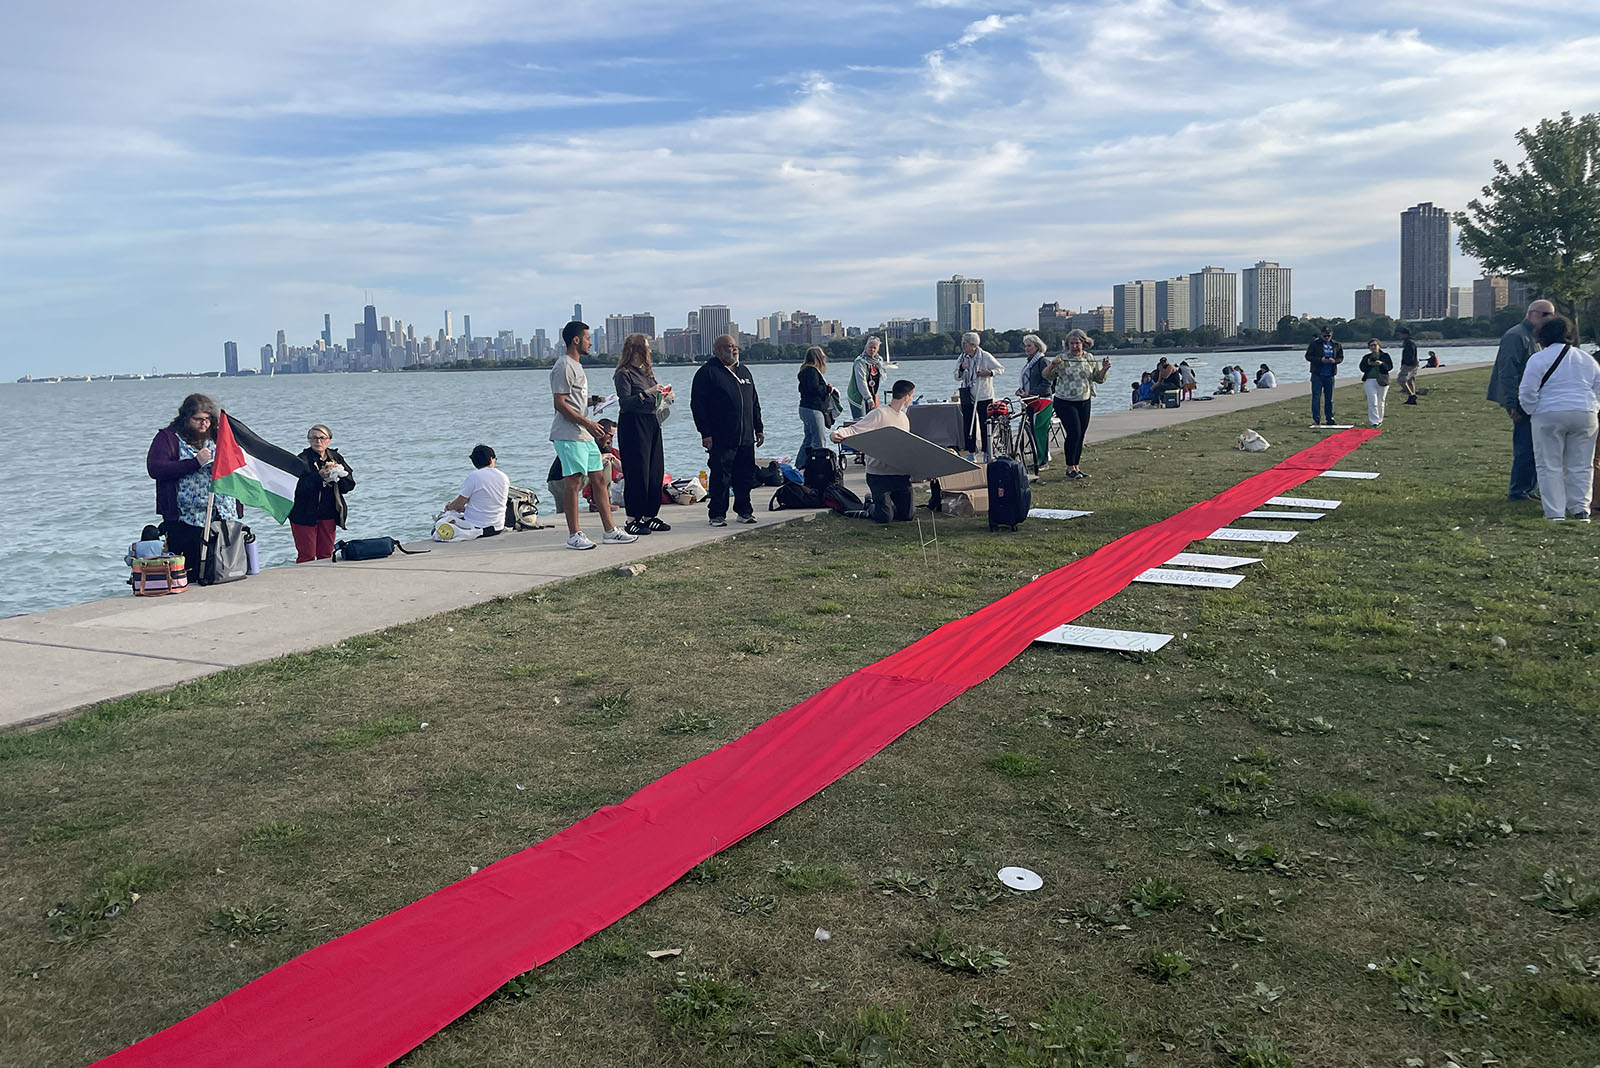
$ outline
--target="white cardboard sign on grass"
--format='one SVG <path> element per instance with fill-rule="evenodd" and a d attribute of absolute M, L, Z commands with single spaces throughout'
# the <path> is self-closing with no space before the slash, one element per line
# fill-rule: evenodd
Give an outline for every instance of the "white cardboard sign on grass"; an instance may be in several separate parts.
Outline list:
<path fill-rule="evenodd" d="M 1054 629 L 1038 637 L 1034 641 L 1124 652 L 1145 652 L 1158 650 L 1172 640 L 1173 635 L 1155 633 L 1095 628 L 1068 624 Z"/>
<path fill-rule="evenodd" d="M 1242 582 L 1244 575 L 1209 571 L 1191 571 L 1167 568 L 1150 568 L 1136 576 L 1133 581 L 1142 583 L 1230 589 Z"/>
<path fill-rule="evenodd" d="M 1296 508 L 1312 508 L 1330 510 L 1338 508 L 1342 502 L 1338 500 L 1330 499 L 1278 496 L 1269 499 L 1266 504 Z"/>
<path fill-rule="evenodd" d="M 1290 520 L 1312 521 L 1319 520 L 1324 517 L 1325 512 L 1293 511 L 1270 509 L 1262 509 L 1244 513 L 1243 518 L 1279 519 Z"/>
<path fill-rule="evenodd" d="M 1029 518 L 1067 520 L 1092 515 L 1092 511 L 1065 509 L 1034 508 L 1029 510 L 1027 514 Z"/>
<path fill-rule="evenodd" d="M 1298 531 L 1267 529 L 1250 529 L 1226 527 L 1217 530 L 1206 536 L 1206 539 L 1246 542 L 1286 543 L 1292 541 L 1297 535 Z"/>
<path fill-rule="evenodd" d="M 1261 558 L 1187 552 L 1183 552 L 1166 561 L 1164 566 L 1186 566 L 1219 569 L 1226 569 L 1261 562 Z"/>
<path fill-rule="evenodd" d="M 1379 472 L 1344 471 L 1338 470 L 1328 470 L 1315 477 L 1324 477 L 1367 480 L 1379 478 Z"/>

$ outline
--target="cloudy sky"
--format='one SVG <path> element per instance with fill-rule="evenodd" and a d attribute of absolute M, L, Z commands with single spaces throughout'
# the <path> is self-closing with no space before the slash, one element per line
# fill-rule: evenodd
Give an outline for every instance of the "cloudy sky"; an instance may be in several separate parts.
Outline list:
<path fill-rule="evenodd" d="M 293 343 L 310 343 L 329 311 L 337 340 L 348 336 L 369 290 L 382 313 L 437 331 L 445 309 L 472 316 L 474 332 L 556 330 L 578 300 L 593 323 L 609 312 L 653 311 L 664 328 L 701 303 L 726 303 L 747 330 L 761 314 L 798 308 L 860 324 L 934 312 L 934 279 L 957 273 L 986 278 L 990 326 L 1032 326 L 1038 303 L 1107 304 L 1113 282 L 1271 259 L 1294 267 L 1294 311 L 1350 315 L 1352 289 L 1372 281 L 1398 295 L 1398 211 L 1423 199 L 1460 209 L 1488 178 L 1494 157 L 1518 158 L 1514 131 L 1543 117 L 1600 110 L 1600 15 L 1593 0 L 1246 3 L 1241 0 L 1108 0 L 1072 4 L 896 0 L 814 0 L 805 4 L 616 0 L 560 5 L 501 0 L 133 4 L 66 2 L 14 8 L 0 102 L 0 373 L 219 368 L 223 340 L 238 340 L 245 362 L 282 327 Z M 1458 258 L 1453 281 L 1466 282 L 1475 265 Z"/>

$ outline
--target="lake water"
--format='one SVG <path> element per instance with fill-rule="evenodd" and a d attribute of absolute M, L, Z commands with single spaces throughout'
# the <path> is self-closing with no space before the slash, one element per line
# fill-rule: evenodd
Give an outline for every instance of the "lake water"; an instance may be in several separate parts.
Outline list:
<path fill-rule="evenodd" d="M 189 392 L 205 392 L 264 437 L 295 453 L 304 447 L 306 428 L 319 421 L 333 427 L 335 443 L 353 467 L 358 484 L 349 501 L 349 536 L 426 537 L 434 516 L 472 469 L 466 455 L 478 441 L 492 445 L 513 484 L 535 489 L 547 514 L 545 479 L 554 454 L 547 437 L 552 417 L 547 370 L 405 373 L 11 384 L 0 386 L 0 488 L 15 510 L 0 536 L 0 617 L 129 593 L 122 557 L 145 523 L 154 522 L 154 485 L 143 469 L 149 443 Z M 797 412 L 796 364 L 751 364 L 761 394 L 767 435 L 763 456 L 793 456 L 802 438 Z M 667 471 L 679 476 L 697 475 L 705 456 L 687 411 L 692 365 L 657 369 L 683 400 L 664 429 Z M 1242 364 L 1250 374 L 1264 361 L 1283 379 L 1306 373 L 1298 351 L 1188 355 L 1204 393 L 1211 392 L 1225 362 Z M 1099 412 L 1128 409 L 1128 384 L 1156 362 L 1153 355 L 1114 355 L 1108 382 L 1095 402 Z M 910 377 L 927 399 L 948 397 L 954 386 L 954 359 L 906 361 L 888 377 Z M 290 530 L 251 509 L 245 518 L 257 535 L 263 566 L 288 564 L 295 556 Z M 1492 347 L 1446 349 L 1448 363 L 1494 357 Z M 605 366 L 589 366 L 592 393 L 611 394 L 611 375 Z M 1010 356 L 997 393 L 1013 392 L 1023 360 Z M 849 368 L 836 363 L 826 376 L 843 394 Z M 681 510 L 684 517 L 703 518 L 699 508 Z"/>

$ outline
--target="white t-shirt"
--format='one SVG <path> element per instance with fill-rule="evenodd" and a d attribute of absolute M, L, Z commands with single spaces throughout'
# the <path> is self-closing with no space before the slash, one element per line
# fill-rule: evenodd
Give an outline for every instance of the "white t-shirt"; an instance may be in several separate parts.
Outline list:
<path fill-rule="evenodd" d="M 575 410 L 580 413 L 586 412 L 589 394 L 586 374 L 578 361 L 564 354 L 553 366 L 550 379 L 552 396 L 568 395 Z M 550 436 L 550 441 L 593 441 L 591 434 L 582 426 L 569 420 L 558 410 L 554 415 Z"/>
<path fill-rule="evenodd" d="M 492 465 L 474 470 L 463 482 L 459 494 L 469 499 L 464 511 L 464 518 L 467 525 L 480 528 L 491 527 L 500 527 L 504 525 L 506 504 L 510 485 L 509 477 Z"/>
<path fill-rule="evenodd" d="M 1275 388 L 1275 375 L 1269 370 L 1259 372 L 1257 379 L 1257 384 L 1258 388 Z"/>

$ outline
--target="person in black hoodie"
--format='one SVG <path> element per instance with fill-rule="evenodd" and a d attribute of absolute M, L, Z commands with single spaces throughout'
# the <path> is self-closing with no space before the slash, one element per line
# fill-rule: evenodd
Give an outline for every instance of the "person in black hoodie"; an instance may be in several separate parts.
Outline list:
<path fill-rule="evenodd" d="M 318 424 L 308 430 L 308 446 L 298 457 L 307 464 L 308 471 L 301 476 L 296 486 L 294 503 L 288 516 L 297 552 L 297 563 L 332 558 L 336 529 L 346 527 L 347 509 L 343 495 L 354 489 L 355 481 L 350 467 L 341 454 L 331 447 L 331 431 L 326 425 Z"/>
<path fill-rule="evenodd" d="M 726 526 L 729 490 L 733 491 L 735 512 L 740 523 L 755 524 L 750 494 L 757 481 L 754 450 L 765 442 L 758 394 L 751 372 L 739 362 L 739 350 L 736 339 L 724 333 L 714 340 L 714 355 L 697 370 L 691 386 L 691 411 L 709 460 L 708 509 L 711 526 Z"/>

